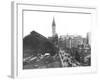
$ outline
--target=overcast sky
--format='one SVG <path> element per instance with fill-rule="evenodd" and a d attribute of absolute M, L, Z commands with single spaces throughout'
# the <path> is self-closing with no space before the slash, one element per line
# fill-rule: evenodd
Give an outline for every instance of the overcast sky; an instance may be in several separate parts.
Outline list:
<path fill-rule="evenodd" d="M 43 35 L 47 37 L 52 35 L 52 26 L 53 16 L 55 19 L 56 27 L 56 31 L 58 34 L 59 35 L 64 35 L 68 34 L 75 35 L 80 35 L 84 37 L 86 36 L 86 33 L 91 31 L 91 15 L 89 14 L 81 14 L 77 13 L 79 14 L 73 13 L 64 13 L 48 12 L 43 12 L 29 11 L 25 11 L 24 14 L 24 37 L 29 34 L 30 34 L 30 32 L 34 30 Z"/>

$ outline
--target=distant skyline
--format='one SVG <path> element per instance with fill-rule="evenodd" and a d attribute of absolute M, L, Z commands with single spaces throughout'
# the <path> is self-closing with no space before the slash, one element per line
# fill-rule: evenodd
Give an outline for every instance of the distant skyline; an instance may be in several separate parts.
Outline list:
<path fill-rule="evenodd" d="M 24 34 L 23 38 L 24 37 L 29 34 L 30 34 L 30 32 L 34 30 L 35 31 L 36 31 L 46 37 L 52 36 L 52 26 L 53 16 L 55 19 L 56 29 L 56 33 L 59 35 L 81 35 L 82 37 L 86 37 L 87 33 L 87 32 L 91 32 L 91 15 L 89 14 L 83 14 L 67 13 L 63 13 L 47 12 L 41 12 L 29 11 L 25 11 L 24 14 Z"/>

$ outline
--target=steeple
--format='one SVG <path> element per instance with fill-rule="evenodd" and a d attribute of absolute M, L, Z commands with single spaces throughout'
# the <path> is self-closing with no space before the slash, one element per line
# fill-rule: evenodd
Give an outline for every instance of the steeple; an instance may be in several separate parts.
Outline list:
<path fill-rule="evenodd" d="M 54 17 L 53 16 L 52 28 L 52 35 L 55 36 L 56 34 L 56 26 Z"/>
<path fill-rule="evenodd" d="M 56 26 L 54 16 L 53 19 L 52 26 Z"/>

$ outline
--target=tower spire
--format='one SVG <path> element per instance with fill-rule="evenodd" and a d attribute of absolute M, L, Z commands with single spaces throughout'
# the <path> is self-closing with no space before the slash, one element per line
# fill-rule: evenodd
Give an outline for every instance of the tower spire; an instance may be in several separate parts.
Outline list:
<path fill-rule="evenodd" d="M 55 22 L 55 18 L 53 16 L 53 19 L 52 26 L 56 26 Z"/>
<path fill-rule="evenodd" d="M 52 28 L 52 35 L 55 36 L 56 34 L 56 29 L 55 18 L 53 16 Z"/>

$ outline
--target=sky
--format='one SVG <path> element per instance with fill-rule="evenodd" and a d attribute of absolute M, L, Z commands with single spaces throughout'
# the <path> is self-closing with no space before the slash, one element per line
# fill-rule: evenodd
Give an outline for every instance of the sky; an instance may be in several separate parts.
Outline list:
<path fill-rule="evenodd" d="M 23 32 L 24 30 L 24 35 L 22 36 L 26 37 L 25 36 L 30 34 L 30 32 L 34 30 L 35 31 L 36 31 L 41 34 L 45 36 L 45 37 L 52 36 L 52 27 L 53 17 L 55 18 L 56 28 L 56 34 L 57 32 L 58 36 L 63 35 L 68 35 L 66 34 L 73 35 L 80 35 L 84 37 L 86 36 L 86 33 L 91 31 L 91 16 L 90 14 L 86 14 L 72 13 L 62 13 L 52 12 L 48 12 L 32 11 L 24 11 L 24 21 L 22 22 L 24 22 L 23 26 L 24 24 Z"/>

